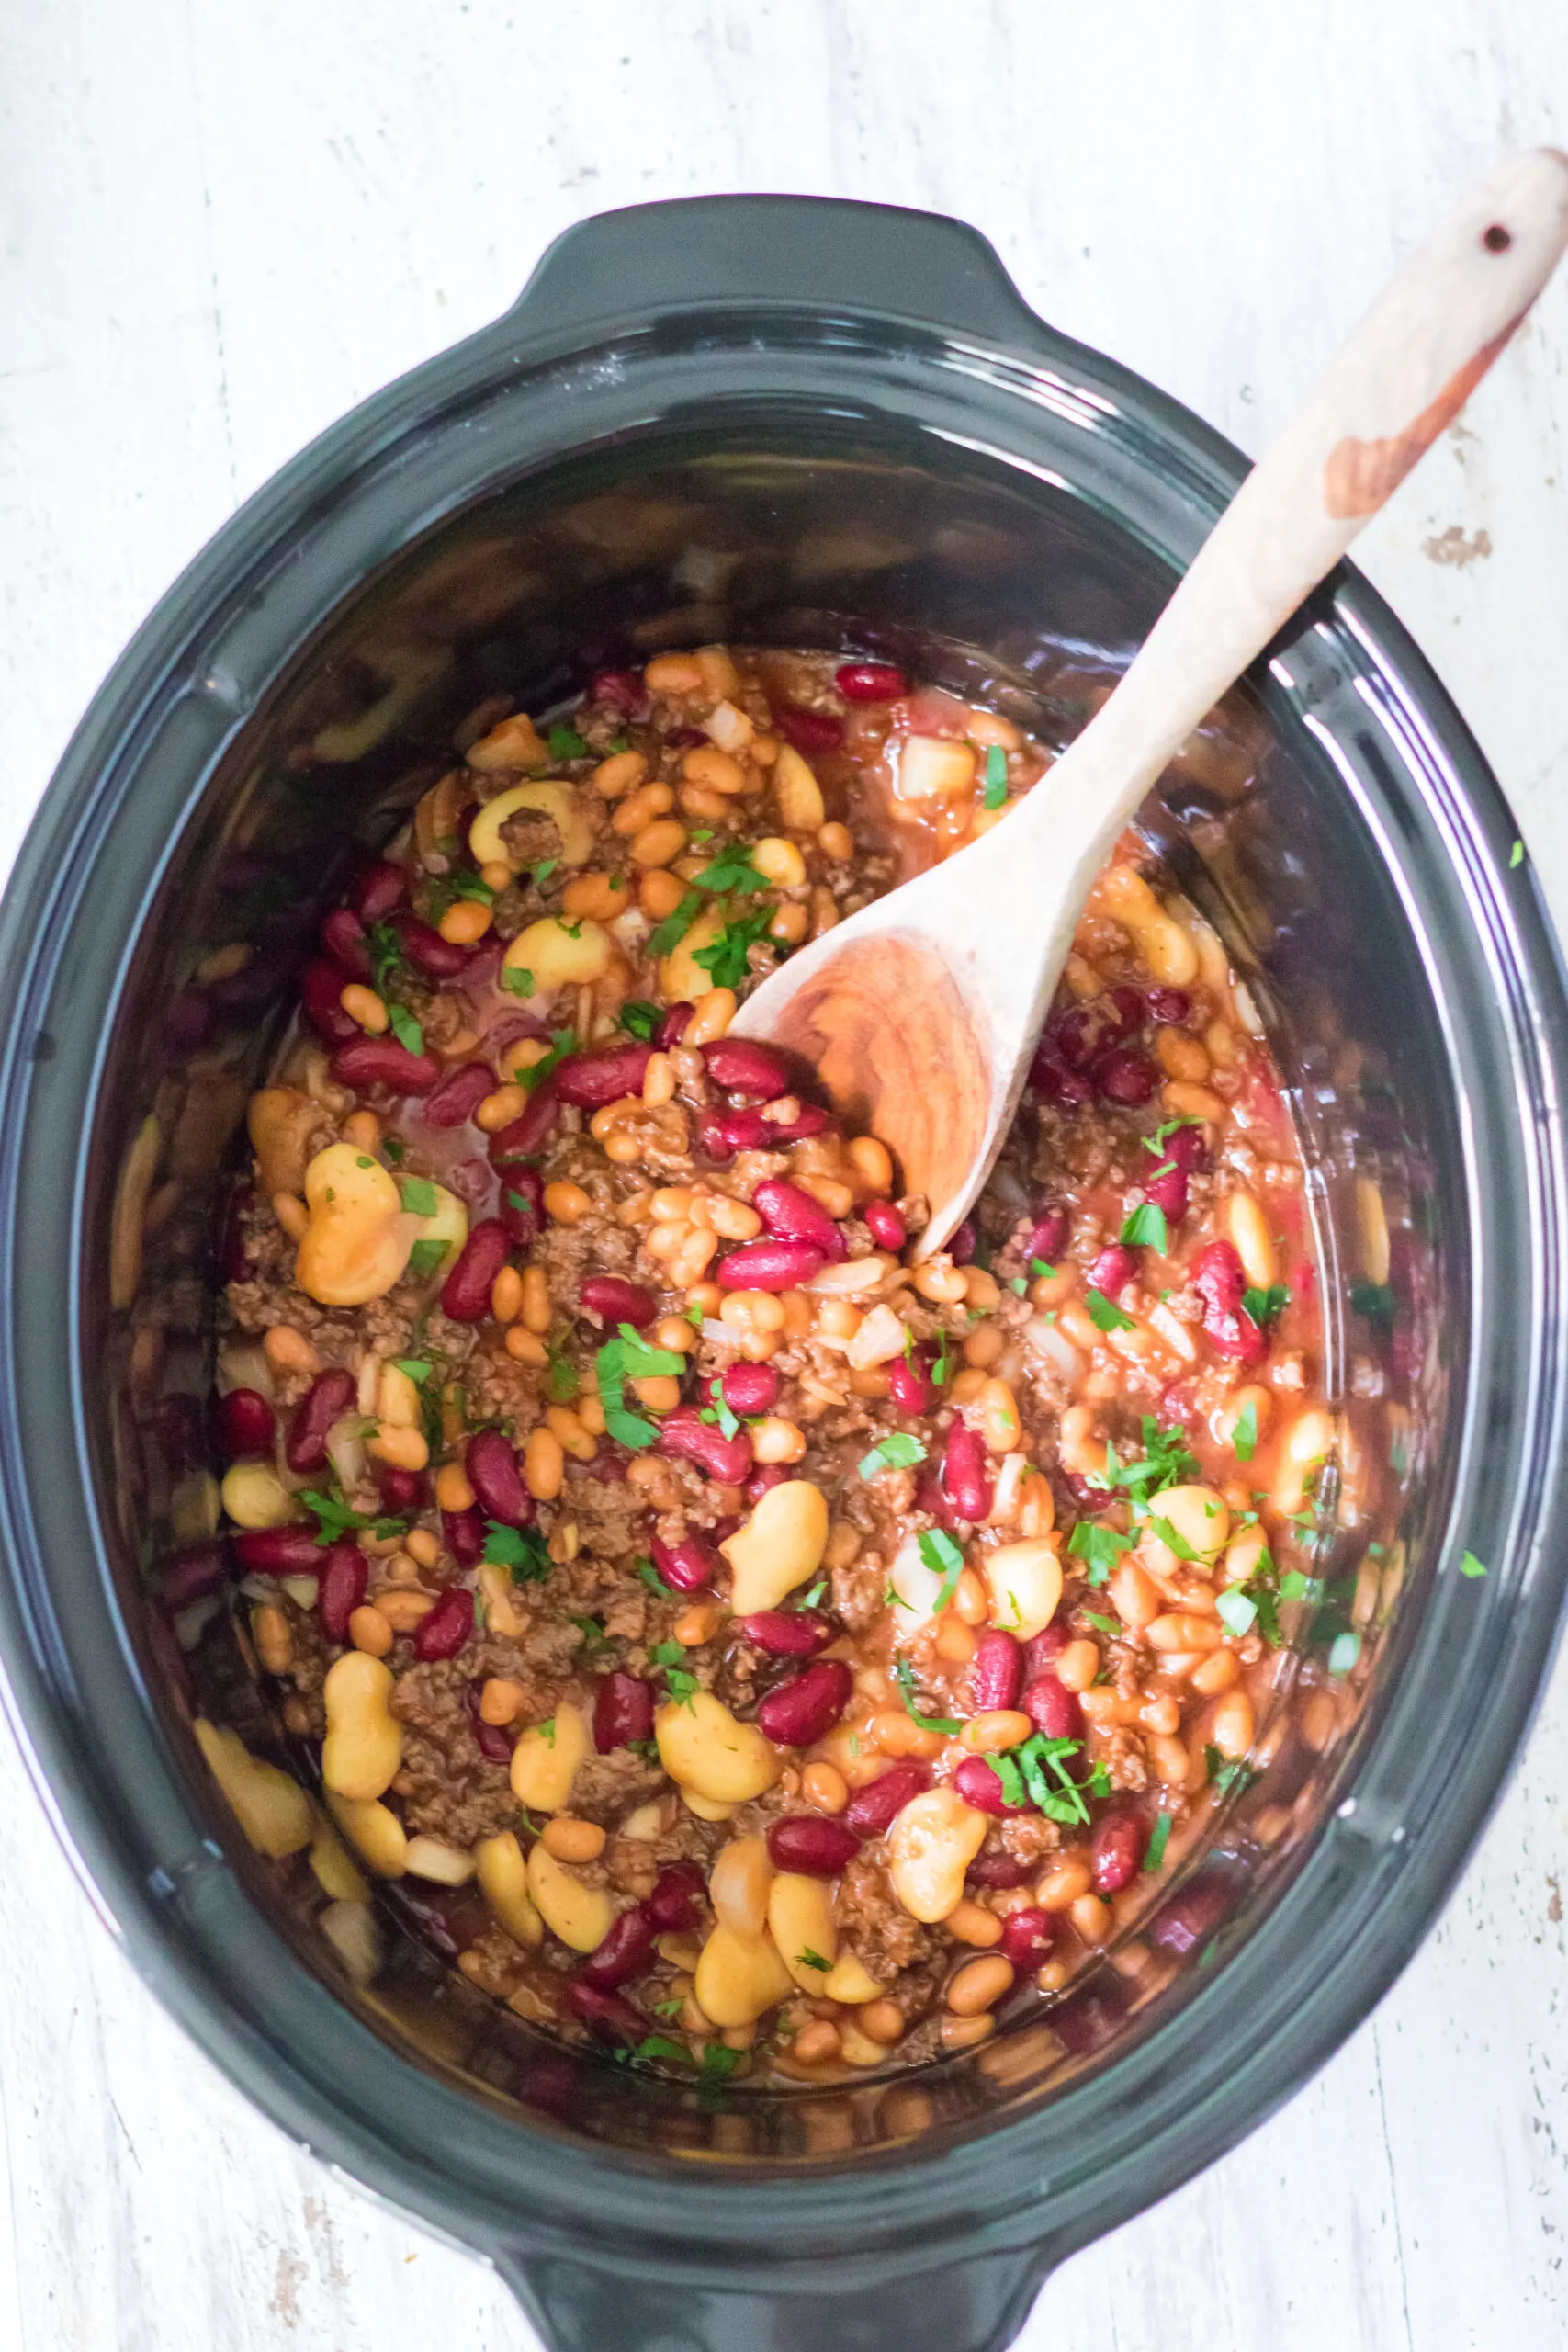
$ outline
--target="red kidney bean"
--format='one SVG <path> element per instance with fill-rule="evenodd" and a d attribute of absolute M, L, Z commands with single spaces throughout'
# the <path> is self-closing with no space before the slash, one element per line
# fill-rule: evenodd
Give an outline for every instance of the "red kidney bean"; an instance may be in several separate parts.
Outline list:
<path fill-rule="evenodd" d="M 879 1248 L 896 1254 L 905 1247 L 907 1233 L 904 1219 L 892 1203 L 883 1200 L 873 1200 L 863 1204 L 861 1214 L 874 1240 Z"/>
<path fill-rule="evenodd" d="M 845 739 L 845 723 L 835 715 L 790 705 L 777 705 L 773 707 L 773 723 L 778 733 L 804 756 L 823 755 L 840 749 Z"/>
<path fill-rule="evenodd" d="M 444 1544 L 458 1566 L 465 1567 L 475 1566 L 481 1560 L 486 1540 L 486 1532 L 483 1514 L 476 1504 L 459 1511 L 443 1511 L 441 1515 Z"/>
<path fill-rule="evenodd" d="M 779 1373 L 772 1363 L 739 1362 L 727 1368 L 720 1378 L 719 1386 L 723 1400 L 733 1413 L 743 1416 L 766 1414 L 772 1410 L 780 1396 L 782 1384 Z"/>
<path fill-rule="evenodd" d="M 747 1244 L 728 1254 L 714 1271 L 721 1287 L 729 1291 L 754 1289 L 779 1292 L 806 1285 L 826 1263 L 825 1252 L 805 1242 L 770 1238 Z"/>
<path fill-rule="evenodd" d="M 909 682 L 902 670 L 889 663 L 866 661 L 842 664 L 834 673 L 834 686 L 846 700 L 855 703 L 886 703 L 905 695 L 909 690 Z"/>
<path fill-rule="evenodd" d="M 531 1249 L 543 1227 L 543 1179 L 539 1170 L 513 1165 L 502 1172 L 499 1216 L 514 1249 Z"/>
<path fill-rule="evenodd" d="M 489 1317 L 491 1292 L 496 1276 L 509 1259 L 513 1244 L 505 1225 L 499 1219 L 486 1219 L 472 1227 L 458 1256 L 446 1280 L 441 1294 L 441 1309 L 449 1320 L 474 1324 Z"/>
<path fill-rule="evenodd" d="M 804 1747 L 824 1736 L 840 1718 L 853 1692 L 853 1676 L 848 1665 L 840 1660 L 819 1660 L 769 1693 L 758 1706 L 756 1721 L 768 1738 L 782 1746 Z"/>
<path fill-rule="evenodd" d="M 339 907 L 328 914 L 320 927 L 320 939 L 328 957 L 351 978 L 367 981 L 371 975 L 371 965 L 364 929 L 357 916 L 347 908 Z"/>
<path fill-rule="evenodd" d="M 1147 1841 L 1147 1829 L 1136 1815 L 1122 1810 L 1101 1820 L 1095 1832 L 1091 1849 L 1091 1870 L 1095 1892 L 1103 1896 L 1114 1895 L 1128 1884 L 1141 1863 Z"/>
<path fill-rule="evenodd" d="M 621 1996 L 579 1980 L 567 1984 L 565 1995 L 567 2006 L 598 2041 L 609 2046 L 634 2046 L 642 2041 L 649 2031 L 649 2019 Z"/>
<path fill-rule="evenodd" d="M 1062 1207 L 1051 1206 L 1042 1210 L 1037 1216 L 1025 1245 L 1026 1264 L 1032 1265 L 1035 1259 L 1054 1267 L 1060 1265 L 1067 1246 L 1071 1229 L 1069 1213 Z"/>
<path fill-rule="evenodd" d="M 934 1409 L 935 1395 L 931 1382 L 929 1351 L 918 1349 L 912 1356 L 895 1358 L 884 1366 L 888 1379 L 890 1399 L 899 1412 L 911 1417 L 923 1416 Z"/>
<path fill-rule="evenodd" d="M 1083 1004 L 1075 1007 L 1052 1024 L 1049 1035 L 1056 1056 L 1070 1070 L 1086 1069 L 1098 1051 L 1107 1041 L 1105 1025 L 1099 1012 L 1092 1005 Z"/>
<path fill-rule="evenodd" d="M 405 876 L 403 867 L 390 861 L 379 861 L 370 866 L 356 878 L 347 894 L 349 905 L 364 924 L 370 925 L 384 920 L 404 897 Z"/>
<path fill-rule="evenodd" d="M 708 1110 L 698 1113 L 697 1130 L 700 1148 L 708 1158 L 716 1159 L 727 1159 L 739 1150 L 762 1148 L 777 1138 L 777 1129 L 770 1126 L 756 1110 L 740 1109 L 719 1112 Z"/>
<path fill-rule="evenodd" d="M 486 1724 L 478 1716 L 476 1705 L 471 1704 L 471 1727 L 476 1745 L 486 1760 L 502 1765 L 509 1765 L 512 1752 L 512 1744 L 502 1727 Z M 476 1702 L 479 1686 L 470 1685 L 470 1690 Z"/>
<path fill-rule="evenodd" d="M 688 726 L 671 729 L 666 739 L 668 747 L 678 749 L 696 748 L 706 744 L 710 740 L 701 729 Z"/>
<path fill-rule="evenodd" d="M 954 1232 L 948 1244 L 948 1252 L 954 1266 L 966 1265 L 973 1261 L 978 1243 L 978 1231 L 974 1220 L 966 1217 Z"/>
<path fill-rule="evenodd" d="M 1239 1256 L 1230 1242 L 1215 1241 L 1201 1251 L 1192 1271 L 1192 1281 L 1203 1306 L 1202 1327 L 1214 1352 L 1223 1359 L 1250 1364 L 1260 1362 L 1268 1351 L 1268 1334 L 1254 1320 L 1242 1305 L 1247 1281 Z"/>
<path fill-rule="evenodd" d="M 1032 1089 L 1047 1100 L 1068 1105 L 1079 1105 L 1091 1100 L 1094 1092 L 1093 1083 L 1085 1074 L 1071 1070 L 1059 1059 L 1049 1041 L 1043 1041 L 1036 1050 L 1031 1063 L 1029 1083 Z"/>
<path fill-rule="evenodd" d="M 218 1449 L 224 1459 L 231 1462 L 248 1457 L 273 1456 L 276 1432 L 276 1418 L 272 1405 L 258 1392 L 246 1388 L 231 1390 L 218 1401 L 216 1435 Z"/>
<path fill-rule="evenodd" d="M 1100 1093 L 1109 1101 L 1126 1107 L 1136 1107 L 1147 1102 L 1156 1091 L 1160 1073 L 1147 1056 L 1135 1048 L 1119 1047 L 1096 1063 L 1092 1075 Z"/>
<path fill-rule="evenodd" d="M 345 982 L 341 969 L 334 964 L 320 958 L 307 965 L 300 978 L 301 1000 L 307 1019 L 323 1041 L 339 1048 L 362 1038 L 358 1024 L 344 1010 L 339 1000 Z"/>
<path fill-rule="evenodd" d="M 317 1574 L 322 1555 L 312 1531 L 299 1525 L 241 1532 L 233 1538 L 236 1555 L 243 1569 L 248 1573 L 280 1576 Z"/>
<path fill-rule="evenodd" d="M 1034 1874 L 1036 1867 L 1003 1850 L 978 1854 L 968 1867 L 967 1877 L 976 1885 L 991 1889 L 1009 1889 L 1026 1884 Z"/>
<path fill-rule="evenodd" d="M 824 1878 L 835 1877 L 859 1850 L 861 1840 L 842 1819 L 818 1815 L 805 1815 L 783 1817 L 772 1824 L 766 1835 L 770 1857 L 777 1870 Z"/>
<path fill-rule="evenodd" d="M 536 1505 L 522 1480 L 515 1453 L 508 1438 L 498 1429 L 485 1429 L 476 1433 L 469 1441 L 463 1464 L 478 1506 L 487 1518 L 519 1530 L 530 1526 L 536 1515 Z"/>
<path fill-rule="evenodd" d="M 628 718 L 637 718 L 646 714 L 650 705 L 650 695 L 641 673 L 634 669 L 607 668 L 595 671 L 590 682 L 589 694 L 592 700 L 606 704 Z"/>
<path fill-rule="evenodd" d="M 1205 1942 L 1220 1923 L 1236 1890 L 1234 1884 L 1217 1874 L 1194 1881 L 1161 1914 L 1149 1937 L 1156 1947 L 1183 1959 Z"/>
<path fill-rule="evenodd" d="M 1016 1708 L 1025 1669 L 1022 1645 L 1008 1632 L 993 1628 L 981 1636 L 966 1673 L 969 1702 L 976 1713 L 1010 1710 Z"/>
<path fill-rule="evenodd" d="M 332 1059 L 332 1073 L 338 1082 L 357 1091 L 382 1085 L 397 1095 L 423 1095 L 434 1089 L 441 1072 L 427 1056 L 413 1054 L 391 1036 L 358 1037 L 338 1046 Z"/>
<path fill-rule="evenodd" d="M 697 1464 L 709 1476 L 725 1483 L 739 1484 L 744 1481 L 752 1467 L 753 1454 L 750 1435 L 743 1429 L 728 1439 L 716 1424 L 702 1423 L 694 1408 L 682 1408 L 665 1417 L 660 1426 L 657 1451 L 667 1457 L 686 1459 Z"/>
<path fill-rule="evenodd" d="M 657 1571 L 672 1591 L 694 1592 L 710 1585 L 724 1565 L 716 1544 L 705 1536 L 691 1533 L 672 1546 L 655 1534 L 649 1534 L 649 1548 Z"/>
<path fill-rule="evenodd" d="M 993 1503 L 993 1483 L 985 1472 L 985 1451 L 978 1435 L 961 1421 L 955 1420 L 949 1432 L 942 1468 L 942 1481 L 948 1497 L 960 1516 L 976 1525 L 987 1519 Z"/>
<path fill-rule="evenodd" d="M 743 1638 L 769 1656 L 809 1657 L 834 1640 L 834 1628 L 825 1618 L 813 1611 L 761 1611 L 735 1621 Z"/>
<path fill-rule="evenodd" d="M 556 1086 L 556 1073 L 552 1072 L 531 1094 L 525 1111 L 510 1125 L 491 1136 L 489 1148 L 491 1161 L 501 1167 L 536 1158 L 542 1151 L 558 1118 L 561 1103 Z"/>
<path fill-rule="evenodd" d="M 772 1102 L 792 1091 L 792 1075 L 785 1058 L 771 1046 L 748 1038 L 726 1037 L 706 1043 L 700 1048 L 710 1080 L 724 1091 L 746 1097 L 759 1103 Z"/>
<path fill-rule="evenodd" d="M 778 1464 L 767 1464 L 755 1469 L 746 1483 L 745 1489 L 746 1498 L 754 1507 L 773 1486 L 788 1482 L 790 1475 L 788 1470 Z"/>
<path fill-rule="evenodd" d="M 184 1547 L 169 1555 L 163 1567 L 160 1600 L 166 1612 L 174 1615 L 210 1592 L 220 1581 L 223 1565 L 222 1548 L 215 1542 Z"/>
<path fill-rule="evenodd" d="M 327 1463 L 327 1437 L 330 1427 L 348 1410 L 357 1393 L 357 1378 L 344 1367 L 334 1366 L 320 1373 L 293 1414 L 286 1446 L 287 1465 L 296 1474 L 318 1473 Z"/>
<path fill-rule="evenodd" d="M 1049 1670 L 1067 1645 L 1070 1637 L 1064 1624 L 1058 1620 L 1046 1627 L 1028 1642 L 1025 1648 L 1025 1685 Z"/>
<path fill-rule="evenodd" d="M 418 1624 L 412 1638 L 415 1658 L 424 1662 L 450 1658 L 458 1653 L 474 1629 L 474 1604 L 472 1593 L 462 1588 L 451 1588 L 443 1593 L 431 1611 Z"/>
<path fill-rule="evenodd" d="M 1118 1242 L 1108 1245 L 1098 1253 L 1088 1270 L 1088 1279 L 1090 1285 L 1100 1290 L 1106 1298 L 1114 1301 L 1122 1288 L 1136 1276 L 1138 1262 L 1131 1248 Z"/>
<path fill-rule="evenodd" d="M 600 1681 L 595 1698 L 593 1725 L 596 1750 L 601 1754 L 652 1737 L 654 1718 L 654 1690 L 650 1683 L 617 1668 Z"/>
<path fill-rule="evenodd" d="M 329 1639 L 340 1642 L 347 1638 L 350 1617 L 365 1600 L 369 1564 L 356 1544 L 340 1540 L 320 1554 L 319 1607 L 323 1629 Z"/>
<path fill-rule="evenodd" d="M 1166 1216 L 1168 1225 L 1178 1223 L 1186 1215 L 1189 1204 L 1189 1178 L 1186 1170 L 1175 1164 L 1156 1163 L 1159 1171 L 1145 1180 L 1143 1189 L 1144 1199 L 1160 1209 Z"/>
<path fill-rule="evenodd" d="M 570 1057 L 558 1065 L 554 1077 L 561 1100 L 575 1106 L 595 1110 L 629 1096 L 640 1095 L 653 1047 L 649 1042 L 634 1041 Z"/>
<path fill-rule="evenodd" d="M 614 1328 L 624 1322 L 641 1329 L 658 1319 L 659 1308 L 655 1295 L 645 1287 L 618 1276 L 592 1276 L 581 1283 L 580 1304 L 584 1309 L 600 1317 L 605 1325 Z"/>
<path fill-rule="evenodd" d="M 807 1102 L 802 1104 L 799 1115 L 794 1123 L 787 1125 L 763 1123 L 764 1140 L 774 1147 L 817 1136 L 837 1127 L 837 1122 L 829 1112 L 818 1105 Z"/>
<path fill-rule="evenodd" d="M 657 1928 L 640 1904 L 618 1915 L 602 1941 L 582 1962 L 577 1982 L 608 1992 L 615 1991 L 643 1973 L 653 1955 Z"/>
<path fill-rule="evenodd" d="M 400 940 L 406 957 L 423 976 L 439 980 L 453 978 L 463 971 L 468 960 L 468 948 L 445 940 L 438 931 L 406 910 L 394 917 L 393 927 Z"/>
<path fill-rule="evenodd" d="M 847 1827 L 863 1840 L 883 1837 L 902 1807 L 930 1786 L 931 1775 L 927 1765 L 914 1760 L 897 1764 L 852 1792 L 841 1816 Z"/>
<path fill-rule="evenodd" d="M 654 1035 L 655 1051 L 671 1052 L 681 1044 L 685 1029 L 694 1012 L 694 1004 L 686 1001 L 677 1001 L 666 1009 Z"/>
<path fill-rule="evenodd" d="M 490 1063 L 480 1061 L 462 1065 L 444 1076 L 426 1099 L 423 1115 L 427 1124 L 441 1128 L 457 1128 L 469 1121 L 485 1097 L 495 1089 L 497 1081 Z"/>
<path fill-rule="evenodd" d="M 784 1180 L 766 1179 L 755 1187 L 751 1203 L 766 1226 L 770 1239 L 803 1244 L 819 1252 L 823 1258 L 836 1262 L 847 1257 L 847 1246 L 840 1227 L 820 1203 L 802 1188 Z"/>
<path fill-rule="evenodd" d="M 1010 1913 L 1004 1920 L 1000 1949 L 1003 1956 L 1021 1971 L 1037 1969 L 1048 1956 L 1055 1937 L 1055 1923 L 1051 1915 L 1037 1907 L 1030 1906 Z"/>
<path fill-rule="evenodd" d="M 660 1932 L 688 1933 L 695 1924 L 698 1905 L 705 1890 L 701 1866 L 692 1861 L 676 1861 L 660 1869 L 652 1892 L 642 1906 Z"/>
<path fill-rule="evenodd" d="M 964 1802 L 978 1811 L 996 1817 L 1029 1813 L 1032 1808 L 1027 1804 L 1010 1805 L 1005 1799 L 1001 1780 L 985 1757 L 974 1755 L 962 1758 L 953 1775 L 953 1786 Z"/>
<path fill-rule="evenodd" d="M 1191 1000 L 1184 990 L 1163 986 L 1154 986 L 1147 990 L 1145 1000 L 1150 1016 L 1159 1025 L 1184 1025 L 1190 1020 L 1191 1012 Z"/>
<path fill-rule="evenodd" d="M 1086 1736 L 1085 1718 L 1077 1694 L 1067 1690 L 1054 1674 L 1047 1672 L 1028 1682 L 1018 1703 L 1040 1733 L 1051 1739 L 1066 1738 L 1082 1743 Z"/>

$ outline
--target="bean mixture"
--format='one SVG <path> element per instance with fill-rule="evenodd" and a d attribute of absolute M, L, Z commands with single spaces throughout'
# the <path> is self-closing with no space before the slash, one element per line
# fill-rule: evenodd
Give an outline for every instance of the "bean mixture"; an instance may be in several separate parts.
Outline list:
<path fill-rule="evenodd" d="M 468 1980 L 527 2019 L 647 2065 L 736 2078 L 829 2080 L 981 2042 L 1015 2007 L 1049 1999 L 1123 1932 L 1253 1770 L 1307 1604 L 1316 1487 L 1332 1447 L 1300 1159 L 1256 1013 L 1213 933 L 1128 834 L 1087 906 L 1012 1133 L 976 1213 L 945 1251 L 908 1263 L 927 1214 L 874 1136 L 848 1134 L 777 1051 L 729 1035 L 739 1003 L 783 956 L 1005 817 L 1053 757 L 1010 721 L 871 661 L 712 646 L 599 674 L 570 714 L 540 727 L 502 699 L 481 707 L 387 856 L 358 875 L 301 978 L 301 1026 L 248 1113 L 254 1182 L 236 1201 L 218 1383 L 223 1489 L 254 1652 L 361 1870 L 423 1884 Z"/>

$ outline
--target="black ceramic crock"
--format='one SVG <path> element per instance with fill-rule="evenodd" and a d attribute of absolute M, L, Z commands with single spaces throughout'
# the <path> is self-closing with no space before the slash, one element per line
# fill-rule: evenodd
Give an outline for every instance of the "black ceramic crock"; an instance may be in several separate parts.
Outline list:
<path fill-rule="evenodd" d="M 552 2048 L 463 1986 L 389 1917 L 383 1973 L 358 1987 L 216 1796 L 190 1738 L 193 1703 L 274 1740 L 222 1613 L 182 1641 L 170 1564 L 197 1555 L 213 1516 L 200 1425 L 222 1204 L 240 1118 L 313 925 L 349 862 L 386 838 L 439 768 L 461 715 L 498 689 L 536 712 L 570 692 L 589 663 L 706 639 L 798 641 L 885 651 L 1065 734 L 1126 658 L 1244 471 L 1239 455 L 1170 400 L 1038 321 L 975 233 L 938 218 L 838 203 L 748 198 L 655 206 L 589 221 L 557 242 L 511 314 L 365 404 L 254 497 L 163 600 L 97 695 L 51 786 L 0 911 L 6 1032 L 0 1071 L 0 1479 L 6 1560 L 0 1618 L 14 1720 L 62 1837 L 150 1984 L 218 2064 L 294 2138 L 499 2266 L 551 2345 L 592 2349 L 1006 2345 L 1049 2268 L 1228 2148 L 1325 2060 L 1404 1964 L 1455 1879 L 1520 1742 L 1551 1654 L 1562 1586 L 1564 997 L 1551 932 L 1495 781 L 1429 668 L 1366 583 L 1343 568 L 1279 642 L 1202 755 L 1174 770 L 1146 824 L 1224 936 L 1268 1017 L 1308 1154 L 1334 1384 L 1384 1452 L 1324 1538 L 1344 1589 L 1326 1634 L 1362 1651 L 1359 1720 L 1315 1759 L 1281 1748 L 1256 1794 L 1145 1938 L 1153 1972 L 1107 1970 L 1055 2015 L 901 2080 L 856 2089 L 700 2092 Z M 1356 1184 L 1374 1184 L 1394 1230 L 1389 1264 L 1357 1268 Z"/>

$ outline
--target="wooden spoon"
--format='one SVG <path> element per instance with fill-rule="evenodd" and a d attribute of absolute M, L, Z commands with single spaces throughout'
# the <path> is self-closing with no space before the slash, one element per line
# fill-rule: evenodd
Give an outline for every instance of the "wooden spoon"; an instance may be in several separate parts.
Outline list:
<path fill-rule="evenodd" d="M 1179 747 L 1329 570 L 1460 410 L 1545 284 L 1568 242 L 1568 155 L 1546 148 L 1506 159 L 1397 274 L 1344 345 L 1308 402 L 1237 492 L 1113 693 L 1050 772 L 986 835 L 798 952 L 742 1006 L 735 1032 L 781 1042 L 814 1065 L 835 1108 L 893 1151 L 906 1192 L 926 1195 L 932 1213 L 914 1254 L 940 1250 L 964 1216 L 999 1151 L 1086 897 L 1130 818 Z"/>

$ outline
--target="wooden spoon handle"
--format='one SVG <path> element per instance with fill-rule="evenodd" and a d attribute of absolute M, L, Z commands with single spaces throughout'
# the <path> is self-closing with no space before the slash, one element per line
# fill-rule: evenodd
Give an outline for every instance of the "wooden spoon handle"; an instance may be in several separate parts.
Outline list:
<path fill-rule="evenodd" d="M 1450 220 L 1404 264 L 1348 339 L 1292 424 L 1253 470 L 1203 546 L 1120 684 L 1055 768 L 1038 802 L 1082 811 L 1103 806 L 1083 859 L 1092 873 L 1172 754 L 1342 554 L 1463 405 L 1544 286 L 1568 242 L 1568 155 L 1542 148 L 1506 159 L 1482 181 Z"/>

